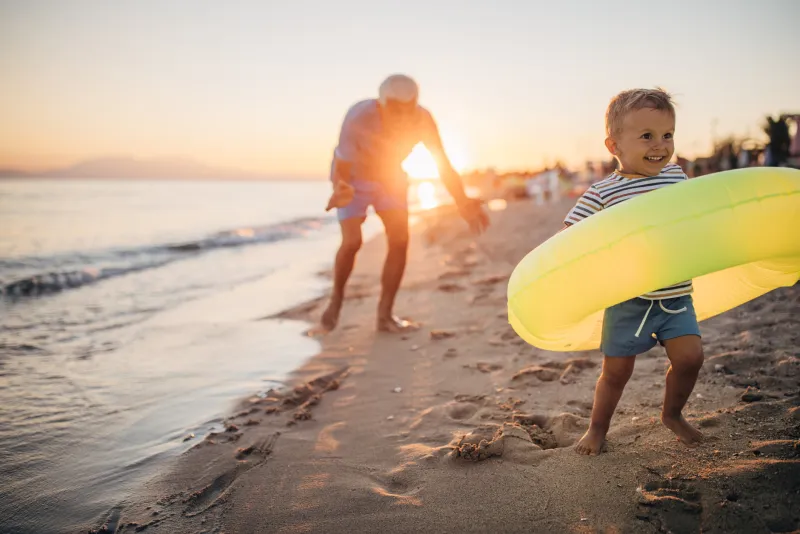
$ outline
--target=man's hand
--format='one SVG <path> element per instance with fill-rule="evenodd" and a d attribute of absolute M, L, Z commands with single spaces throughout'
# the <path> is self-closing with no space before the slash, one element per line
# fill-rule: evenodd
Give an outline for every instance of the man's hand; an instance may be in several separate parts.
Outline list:
<path fill-rule="evenodd" d="M 325 212 L 329 211 L 334 208 L 343 208 L 350 204 L 354 197 L 355 192 L 354 187 L 345 181 L 339 179 L 334 186 L 334 191 L 329 200 Z"/>
<path fill-rule="evenodd" d="M 458 204 L 458 209 L 461 216 L 469 225 L 471 230 L 476 234 L 480 234 L 488 228 L 489 224 L 489 220 L 488 216 L 481 206 L 482 203 L 480 199 L 467 198 Z"/>

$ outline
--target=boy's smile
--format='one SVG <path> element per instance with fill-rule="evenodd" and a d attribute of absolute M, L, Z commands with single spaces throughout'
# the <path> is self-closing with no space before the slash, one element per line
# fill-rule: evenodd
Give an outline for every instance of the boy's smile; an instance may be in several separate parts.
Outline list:
<path fill-rule="evenodd" d="M 675 126 L 675 116 L 668 112 L 651 108 L 644 108 L 628 112 L 623 119 L 620 131 L 612 133 L 606 140 L 606 145 L 610 152 L 619 158 L 621 167 L 620 172 L 644 176 L 656 176 L 670 160 L 674 152 L 674 144 L 673 137 Z"/>

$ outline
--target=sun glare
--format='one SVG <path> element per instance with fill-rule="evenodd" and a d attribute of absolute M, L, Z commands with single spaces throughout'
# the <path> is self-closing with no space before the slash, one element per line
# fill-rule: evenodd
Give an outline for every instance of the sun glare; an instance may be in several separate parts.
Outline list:
<path fill-rule="evenodd" d="M 402 166 L 403 170 L 413 179 L 426 179 L 439 178 L 438 170 L 435 161 L 429 151 L 420 143 L 416 145 L 407 158 L 403 161 Z"/>
<path fill-rule="evenodd" d="M 403 161 L 402 168 L 411 178 L 417 180 L 436 179 L 440 178 L 435 161 L 430 153 L 425 146 L 420 143 L 415 146 L 407 158 Z M 462 144 L 453 140 L 453 138 L 443 133 L 442 136 L 442 141 L 449 159 L 454 168 L 459 172 L 463 172 L 468 164 L 468 160 L 466 152 Z"/>
<path fill-rule="evenodd" d="M 437 195 L 435 185 L 429 181 L 423 181 L 416 185 L 416 195 L 419 202 L 419 207 L 423 210 L 428 210 L 436 207 L 440 205 L 440 201 Z"/>

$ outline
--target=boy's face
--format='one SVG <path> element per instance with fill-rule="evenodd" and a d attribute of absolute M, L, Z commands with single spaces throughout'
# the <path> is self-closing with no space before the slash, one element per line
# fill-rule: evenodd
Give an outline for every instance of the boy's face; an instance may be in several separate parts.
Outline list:
<path fill-rule="evenodd" d="M 619 159 L 622 171 L 626 173 L 647 176 L 657 175 L 673 156 L 674 150 L 673 136 L 675 127 L 675 117 L 668 112 L 651 108 L 644 108 L 629 112 L 623 117 L 621 129 L 606 139 L 606 145 L 609 151 Z"/>

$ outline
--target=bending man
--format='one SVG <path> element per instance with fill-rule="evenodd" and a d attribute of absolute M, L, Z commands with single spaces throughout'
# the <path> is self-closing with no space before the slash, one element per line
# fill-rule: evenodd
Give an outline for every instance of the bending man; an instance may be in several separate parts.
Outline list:
<path fill-rule="evenodd" d="M 337 209 L 343 239 L 335 260 L 333 289 L 330 302 L 321 319 L 321 330 L 328 331 L 336 327 L 343 302 L 345 285 L 352 271 L 356 255 L 362 244 L 361 227 L 366 218 L 368 206 L 372 205 L 383 223 L 387 237 L 388 249 L 381 280 L 382 288 L 377 314 L 378 331 L 400 332 L 417 326 L 393 314 L 394 301 L 405 269 L 409 235 L 409 223 L 407 198 L 408 178 L 400 165 L 419 142 L 423 143 L 436 161 L 442 182 L 454 200 L 461 215 L 475 232 L 480 232 L 488 226 L 488 218 L 478 199 L 467 198 L 460 178 L 445 153 L 436 124 L 431 114 L 418 104 L 418 87 L 415 81 L 405 75 L 392 75 L 381 84 L 378 99 L 364 100 L 351 107 L 345 117 L 331 167 L 331 179 L 335 188 L 326 209 Z"/>

